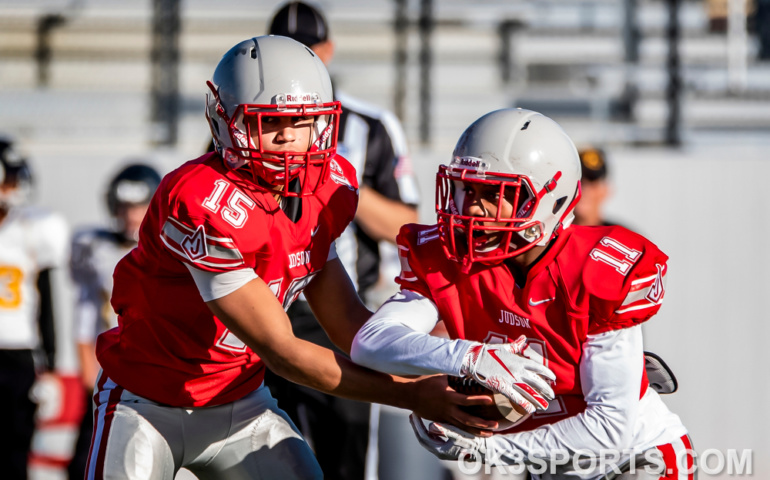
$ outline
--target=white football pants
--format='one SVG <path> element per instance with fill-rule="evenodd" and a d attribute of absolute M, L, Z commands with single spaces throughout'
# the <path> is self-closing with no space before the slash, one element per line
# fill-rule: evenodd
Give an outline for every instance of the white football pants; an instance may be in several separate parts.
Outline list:
<path fill-rule="evenodd" d="M 288 416 L 282 411 L 264 385 L 247 396 L 234 402 L 214 407 L 185 408 L 162 405 L 129 392 L 100 374 L 94 398 L 94 434 L 90 449 L 86 479 L 172 480 L 179 469 L 184 467 L 201 479 L 320 479 L 323 475 L 312 451 Z"/>

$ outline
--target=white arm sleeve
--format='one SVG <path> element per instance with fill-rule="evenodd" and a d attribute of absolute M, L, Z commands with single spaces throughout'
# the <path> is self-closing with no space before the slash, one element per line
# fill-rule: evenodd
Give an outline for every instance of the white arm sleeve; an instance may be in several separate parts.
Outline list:
<path fill-rule="evenodd" d="M 223 297 L 231 293 L 240 288 L 250 281 L 258 277 L 254 270 L 246 268 L 220 273 L 211 272 L 196 268 L 186 263 L 185 263 L 195 282 L 201 296 L 206 302 Z"/>
<path fill-rule="evenodd" d="M 615 449 L 619 451 L 628 448 L 632 440 L 640 402 L 640 390 L 643 367 L 643 347 L 641 325 L 589 336 L 583 347 L 583 357 L 580 364 L 580 377 L 587 406 L 586 410 L 575 416 L 525 432 L 493 436 L 487 441 L 497 456 L 516 458 L 512 453 L 518 450 L 526 460 L 531 455 L 547 457 L 557 450 L 569 452 L 571 456 L 578 450 L 591 452 L 598 455 L 601 449 Z"/>
<path fill-rule="evenodd" d="M 440 373 L 458 376 L 465 353 L 475 343 L 464 340 L 451 340 L 433 336 L 429 334 L 439 321 L 438 310 L 431 300 L 415 292 L 408 290 L 402 290 L 386 301 L 358 332 L 351 347 L 351 357 L 354 362 L 379 371 L 397 375 L 426 375 Z"/>

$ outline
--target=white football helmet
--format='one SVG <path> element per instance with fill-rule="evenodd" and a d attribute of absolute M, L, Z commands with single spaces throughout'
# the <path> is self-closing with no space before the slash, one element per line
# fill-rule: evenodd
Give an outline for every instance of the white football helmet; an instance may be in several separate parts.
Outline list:
<path fill-rule="evenodd" d="M 326 180 L 330 161 L 336 152 L 339 118 L 341 111 L 339 102 L 334 102 L 330 78 L 324 64 L 309 48 L 289 38 L 269 35 L 257 37 L 241 42 L 228 51 L 221 59 L 208 86 L 206 116 L 210 126 L 216 148 L 227 166 L 248 182 L 248 186 L 287 196 L 301 196 L 313 194 Z M 314 118 L 312 144 L 308 152 L 268 151 L 261 144 L 262 119 L 268 116 L 306 116 Z M 289 181 L 300 177 L 301 189 L 293 192 L 289 190 Z M 252 131 L 255 125 L 258 131 Z"/>
<path fill-rule="evenodd" d="M 542 114 L 527 110 L 510 108 L 494 111 L 479 118 L 464 131 L 456 145 L 451 163 L 438 168 L 436 194 L 438 223 L 442 241 L 447 256 L 469 268 L 473 261 L 484 261 L 494 263 L 522 254 L 537 245 L 545 245 L 574 219 L 573 210 L 580 196 L 581 167 L 577 151 L 572 141 L 558 124 Z M 500 187 L 497 213 L 495 217 L 463 215 L 464 181 Z M 501 217 L 501 204 L 505 199 L 512 204 L 514 213 L 512 218 Z"/>

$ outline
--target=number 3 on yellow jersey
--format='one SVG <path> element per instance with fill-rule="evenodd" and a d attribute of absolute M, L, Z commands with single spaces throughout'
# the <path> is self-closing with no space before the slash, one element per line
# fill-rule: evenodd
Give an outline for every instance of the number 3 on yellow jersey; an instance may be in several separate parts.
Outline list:
<path fill-rule="evenodd" d="M 23 274 L 21 270 L 15 267 L 9 266 L 0 266 L 0 308 L 4 308 L 11 309 L 18 308 L 21 303 L 21 286 Z"/>

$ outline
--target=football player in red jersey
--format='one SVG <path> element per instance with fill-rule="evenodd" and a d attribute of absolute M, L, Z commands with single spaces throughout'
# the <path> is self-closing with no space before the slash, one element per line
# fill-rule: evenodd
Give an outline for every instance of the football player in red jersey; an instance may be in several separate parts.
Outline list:
<path fill-rule="evenodd" d="M 458 141 L 450 165 L 440 167 L 437 177 L 437 225 L 406 225 L 398 236 L 403 269 L 397 280 L 402 290 L 382 306 L 356 336 L 350 355 L 355 362 L 392 374 L 429 374 L 454 369 L 454 376 L 473 374 L 473 367 L 484 354 L 528 339 L 523 355 L 543 361 L 556 375 L 555 398 L 548 407 L 502 433 L 483 439 L 437 423 L 424 424 L 415 414 L 410 418 L 420 443 L 442 459 L 461 459 L 469 451 L 488 462 L 503 465 L 527 464 L 535 478 L 602 478 L 606 473 L 654 472 L 647 478 L 692 479 L 693 458 L 689 437 L 678 416 L 671 413 L 648 383 L 644 367 L 641 324 L 660 310 L 668 257 L 647 239 L 622 227 L 571 227 L 574 207 L 580 196 L 580 161 L 572 141 L 556 122 L 538 113 L 520 109 L 503 109 L 486 114 L 469 126 Z M 443 320 L 452 340 L 428 335 L 439 320 Z"/>
<path fill-rule="evenodd" d="M 285 37 L 263 36 L 240 42 L 223 56 L 208 84 L 206 115 L 217 149 L 189 162 L 165 176 L 152 199 L 140 229 L 138 245 L 115 267 L 112 303 L 119 325 L 99 336 L 96 349 L 101 368 L 94 394 L 94 431 L 87 471 L 88 478 L 170 479 L 183 466 L 201 478 L 320 478 L 321 471 L 307 443 L 262 384 L 265 367 L 292 381 L 335 395 L 405 407 L 434 419 L 475 428 L 494 426 L 461 411 L 458 406 L 485 401 L 454 393 L 440 376 L 410 382 L 364 368 L 329 350 L 295 338 L 284 310 L 303 292 L 331 339 L 347 353 L 355 334 L 371 313 L 363 306 L 337 257 L 334 241 L 354 216 L 357 200 L 356 174 L 348 162 L 335 154 L 340 106 L 333 100 L 329 76 L 321 61 L 306 46 Z"/>

